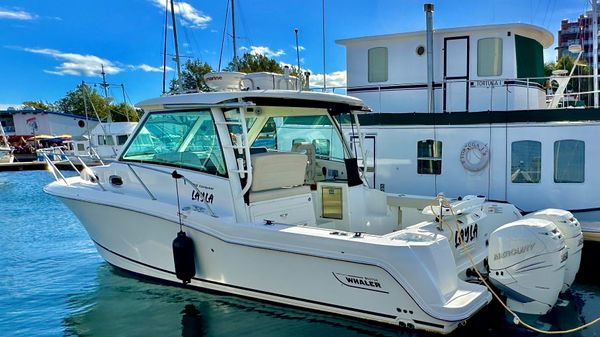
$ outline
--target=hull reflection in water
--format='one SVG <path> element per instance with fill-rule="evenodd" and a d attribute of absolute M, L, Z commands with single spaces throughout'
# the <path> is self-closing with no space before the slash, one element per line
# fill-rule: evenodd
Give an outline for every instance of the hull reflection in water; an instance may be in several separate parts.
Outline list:
<path fill-rule="evenodd" d="M 356 320 L 271 304 L 229 295 L 217 294 L 178 287 L 166 286 L 148 278 L 103 263 L 98 269 L 98 285 L 96 290 L 89 293 L 72 296 L 69 300 L 71 306 L 80 309 L 64 319 L 65 335 L 122 336 L 307 336 L 325 335 L 330 336 L 362 336 L 369 335 L 410 336 L 409 332 Z"/>
<path fill-rule="evenodd" d="M 69 302 L 74 312 L 64 320 L 65 335 L 122 336 L 315 336 L 319 335 L 336 336 L 432 336 L 428 333 L 405 330 L 398 330 L 382 325 L 261 302 L 238 297 L 211 293 L 163 285 L 152 280 L 103 263 L 97 270 L 97 287 L 95 291 L 71 296 Z M 588 321 L 600 311 L 600 302 L 596 297 L 600 288 L 585 284 L 575 284 L 569 293 L 561 295 L 566 305 L 557 306 L 539 322 L 529 321 L 537 326 L 554 329 L 565 329 L 575 327 Z M 453 335 L 504 336 L 532 336 L 536 335 L 512 324 L 511 319 L 504 315 L 501 307 L 495 304 L 487 307 L 466 326 L 458 329 Z M 600 333 L 600 328 L 595 326 L 582 332 L 577 336 L 592 336 Z"/>

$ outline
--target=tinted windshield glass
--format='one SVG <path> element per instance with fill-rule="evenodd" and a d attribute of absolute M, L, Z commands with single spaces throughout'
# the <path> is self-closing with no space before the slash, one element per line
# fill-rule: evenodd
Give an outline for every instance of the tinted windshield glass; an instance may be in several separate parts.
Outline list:
<path fill-rule="evenodd" d="M 225 176 L 226 170 L 221 147 L 210 111 L 205 110 L 190 112 L 163 112 L 150 114 L 129 145 L 122 156 L 122 160 L 136 161 L 154 163 L 195 169 L 203 172 Z"/>
<path fill-rule="evenodd" d="M 264 125 L 260 133 L 251 146 L 256 148 L 263 147 L 272 150 L 291 152 L 303 152 L 307 147 L 314 147 L 316 158 L 332 160 L 343 161 L 344 157 L 344 149 L 338 133 L 328 116 L 324 115 L 318 115 L 314 116 L 270 117 Z"/>

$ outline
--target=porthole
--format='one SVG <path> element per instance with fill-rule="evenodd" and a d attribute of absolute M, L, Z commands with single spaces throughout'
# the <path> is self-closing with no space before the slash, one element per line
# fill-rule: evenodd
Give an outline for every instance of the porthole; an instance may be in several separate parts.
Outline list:
<path fill-rule="evenodd" d="M 421 45 L 419 45 L 416 49 L 416 53 L 418 56 L 422 56 L 425 52 L 425 47 Z"/>

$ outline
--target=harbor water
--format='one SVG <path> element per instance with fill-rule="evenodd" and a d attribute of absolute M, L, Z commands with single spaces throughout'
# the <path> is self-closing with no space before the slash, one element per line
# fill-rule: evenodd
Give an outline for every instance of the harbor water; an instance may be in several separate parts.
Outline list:
<path fill-rule="evenodd" d="M 58 200 L 42 192 L 42 187 L 53 179 L 46 171 L 0 173 L 0 203 L 2 210 L 0 217 L 0 336 L 424 336 L 428 334 L 284 306 L 223 294 L 186 289 L 136 277 L 129 273 L 112 267 L 102 260 L 77 218 Z M 534 323 L 547 329 L 566 329 L 580 325 L 600 315 L 600 288 L 597 277 L 585 279 L 580 278 L 553 311 Z M 539 335 L 515 326 L 498 304 L 492 304 L 451 335 L 458 336 L 533 336 Z M 572 336 L 600 336 L 599 324 L 577 333 Z"/>

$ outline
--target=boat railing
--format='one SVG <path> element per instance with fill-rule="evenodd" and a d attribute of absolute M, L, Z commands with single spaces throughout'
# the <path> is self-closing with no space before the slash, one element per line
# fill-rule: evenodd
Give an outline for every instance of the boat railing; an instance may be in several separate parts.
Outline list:
<path fill-rule="evenodd" d="M 163 170 L 149 166 L 130 162 L 119 162 L 119 164 L 124 164 L 129 168 L 133 175 L 143 188 L 148 195 L 152 200 L 157 200 L 155 194 L 153 194 L 148 186 L 134 169 L 134 167 L 138 168 L 152 171 L 158 173 L 167 175 L 172 177 L 173 172 Z M 184 182 L 190 185 L 195 192 L 199 194 L 203 193 L 197 186 L 197 184 L 192 181 L 184 175 L 181 175 Z M 217 217 L 217 216 L 212 209 L 206 200 L 203 200 L 203 202 L 212 217 Z"/>
<path fill-rule="evenodd" d="M 487 103 L 478 104 L 479 110 L 515 110 L 577 108 L 594 107 L 594 93 L 599 94 L 600 90 L 595 91 L 591 88 L 593 84 L 593 75 L 570 75 L 566 72 L 555 71 L 554 75 L 539 77 L 512 78 L 458 79 L 446 79 L 434 83 L 434 93 L 443 95 L 441 99 L 436 97 L 436 100 L 442 101 L 444 96 L 450 100 L 455 95 L 463 94 L 466 86 L 469 90 L 478 89 L 486 89 L 488 97 Z M 385 85 L 343 86 L 311 87 L 311 91 L 336 93 L 340 94 L 367 93 L 377 93 L 377 100 L 375 104 L 379 106 L 370 106 L 375 111 L 380 111 L 381 104 L 384 99 L 383 94 L 395 90 L 400 90 L 408 85 L 412 86 L 416 85 L 426 91 L 426 83 L 408 83 L 385 83 Z M 531 94 L 537 91 L 543 91 L 543 105 L 539 100 L 537 96 Z M 519 97 L 515 97 L 515 87 L 525 88 Z M 478 92 L 477 97 L 484 97 L 485 92 Z M 445 112 L 454 112 L 450 107 L 446 106 Z M 516 104 L 510 100 L 520 99 Z"/>
<path fill-rule="evenodd" d="M 82 168 L 80 171 L 70 157 L 65 154 L 62 148 L 58 147 L 54 147 L 52 148 L 39 149 L 38 152 L 43 157 L 47 164 L 49 169 L 56 181 L 62 181 L 67 185 L 71 185 L 70 184 L 66 177 L 56 165 L 56 161 L 51 156 L 58 154 L 64 155 L 64 159 L 63 162 L 68 162 L 75 172 L 82 177 L 83 173 L 84 173 L 93 178 L 88 180 L 98 185 L 103 191 L 107 191 L 96 174 L 89 168 L 81 157 L 82 156 L 75 156 Z M 152 200 L 158 200 L 154 194 L 136 171 L 134 167 L 152 171 L 170 176 L 172 176 L 172 172 L 166 171 L 145 165 L 128 162 L 118 162 L 127 166 L 137 181 Z M 183 181 L 191 186 L 194 191 L 199 194 L 202 193 L 195 183 L 188 178 L 182 175 Z M 217 217 L 216 215 L 208 203 L 204 199 L 204 204 L 212 217 Z M 103 167 L 106 164 L 102 163 Z"/>

